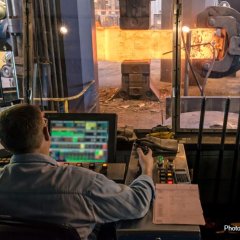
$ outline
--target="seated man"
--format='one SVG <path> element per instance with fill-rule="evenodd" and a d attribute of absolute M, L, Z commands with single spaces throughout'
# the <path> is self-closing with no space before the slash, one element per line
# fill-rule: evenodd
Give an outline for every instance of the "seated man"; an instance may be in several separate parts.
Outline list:
<path fill-rule="evenodd" d="M 1 144 L 7 149 L 13 153 L 10 163 L 0 170 L 0 215 L 9 215 L 15 217 L 47 221 L 49 222 L 69 224 L 76 228 L 82 240 L 94 238 L 93 230 L 96 224 L 101 224 L 120 220 L 140 218 L 144 216 L 148 210 L 154 194 L 154 187 L 152 179 L 153 159 L 151 150 L 145 156 L 141 149 L 137 149 L 139 156 L 139 160 L 142 170 L 142 175 L 135 179 L 130 186 L 115 183 L 104 176 L 93 171 L 79 167 L 71 166 L 58 166 L 57 162 L 49 156 L 50 138 L 47 126 L 47 122 L 43 115 L 37 106 L 21 104 L 4 111 L 0 114 L 0 134 Z"/>

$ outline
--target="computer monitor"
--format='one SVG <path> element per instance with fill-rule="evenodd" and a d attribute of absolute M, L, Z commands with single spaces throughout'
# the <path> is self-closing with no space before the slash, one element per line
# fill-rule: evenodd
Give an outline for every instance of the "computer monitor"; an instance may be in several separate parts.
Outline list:
<path fill-rule="evenodd" d="M 51 137 L 50 156 L 59 162 L 72 163 L 96 163 L 115 162 L 116 143 L 117 119 L 117 114 L 97 113 L 49 113 L 45 115 L 49 122 L 49 130 Z"/>

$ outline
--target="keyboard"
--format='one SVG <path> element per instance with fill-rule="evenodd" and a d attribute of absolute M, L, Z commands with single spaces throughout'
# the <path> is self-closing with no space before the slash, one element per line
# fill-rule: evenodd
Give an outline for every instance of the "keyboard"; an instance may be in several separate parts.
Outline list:
<path fill-rule="evenodd" d="M 174 173 L 175 175 L 175 180 L 177 184 L 187 184 L 189 183 L 190 185 L 191 181 L 189 175 L 185 169 L 175 169 Z"/>

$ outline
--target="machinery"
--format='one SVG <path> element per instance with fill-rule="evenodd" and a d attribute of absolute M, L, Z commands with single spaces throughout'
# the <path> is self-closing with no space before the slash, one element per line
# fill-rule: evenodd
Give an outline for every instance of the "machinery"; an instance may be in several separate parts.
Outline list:
<path fill-rule="evenodd" d="M 120 91 L 119 96 L 125 99 L 130 98 L 146 99 L 153 100 L 158 100 L 158 94 L 153 85 L 151 85 L 150 78 L 150 60 L 135 61 L 137 60 L 127 61 L 127 60 L 121 63 L 122 82 L 122 86 Z M 151 0 L 120 0 L 120 29 L 138 30 L 149 29 L 150 6 Z"/>
<path fill-rule="evenodd" d="M 0 98 L 3 100 L 0 100 L 0 105 L 6 105 L 3 103 L 15 101 L 19 98 L 18 93 L 17 79 L 16 77 L 15 66 L 14 57 L 12 51 L 12 47 L 9 40 L 9 35 L 7 30 L 8 26 L 8 23 L 6 17 L 6 4 L 2 1 L 0 1 L 0 81 Z"/>
<path fill-rule="evenodd" d="M 123 98 L 124 99 L 133 98 L 138 99 L 142 99 L 157 100 L 158 98 L 156 97 L 157 93 L 156 89 L 154 95 L 154 88 L 151 84 L 150 79 L 150 61 L 125 61 L 121 63 L 122 81 L 122 87 L 120 91 L 119 92 L 119 96 Z"/>
<path fill-rule="evenodd" d="M 61 110 L 61 104 L 43 101 L 48 98 L 60 98 L 75 95 L 83 90 L 91 80 L 95 81 L 94 86 L 79 100 L 70 105 L 71 111 L 93 111 L 97 110 L 98 94 L 97 59 L 95 45 L 94 31 L 90 31 L 94 25 L 94 9 L 92 1 L 73 1 L 69 4 L 57 1 L 47 2 L 45 6 L 42 1 L 18 0 L 11 1 L 0 1 L 0 14 L 2 30 L 0 45 L 2 51 L 12 51 L 14 56 L 13 66 L 6 64 L 2 70 L 2 77 L 11 72 L 19 82 L 15 83 L 19 96 L 27 101 L 33 101 L 33 98 L 38 98 L 46 108 Z M 233 73 L 240 69 L 239 57 L 240 53 L 239 41 L 240 27 L 240 15 L 235 9 L 225 6 L 210 6 L 197 16 L 196 28 L 211 29 L 215 32 L 211 41 L 207 42 L 213 55 L 204 59 L 192 59 L 191 64 L 195 79 L 199 76 L 204 79 L 202 94 L 208 77 L 217 78 L 223 77 Z M 150 73 L 149 60 L 141 60 L 131 59 L 122 62 L 122 84 L 119 95 L 124 98 L 135 98 L 151 100 L 159 100 L 159 95 L 150 82 L 151 73 Z M 149 30 L 150 6 L 151 0 L 120 0 L 120 28 L 124 30 Z M 80 19 L 78 28 L 75 25 L 74 18 Z M 193 42 L 191 49 L 198 48 Z M 82 31 L 86 34 L 76 34 Z M 84 17 L 87 11 L 88 18 Z M 66 26 L 70 27 L 69 32 Z M 75 33 L 70 29 L 75 29 Z"/>
<path fill-rule="evenodd" d="M 196 63 L 198 71 L 201 75 L 205 77 L 210 69 L 209 77 L 214 78 L 219 78 L 230 75 L 234 73 L 240 69 L 240 13 L 233 9 L 229 7 L 217 6 L 212 6 L 207 8 L 202 12 L 198 15 L 197 20 L 196 27 L 201 28 L 213 28 L 216 30 L 215 34 L 217 38 L 221 40 L 222 44 L 218 45 L 217 42 L 211 42 L 214 54 L 215 55 L 213 59 L 206 59 L 197 63 Z"/>
<path fill-rule="evenodd" d="M 197 15 L 195 28 L 191 30 L 195 32 L 192 39 L 190 39 L 190 46 L 187 47 L 182 35 L 183 49 L 191 48 L 189 51 L 196 52 L 201 51 L 200 46 L 204 46 L 208 50 L 208 54 L 203 54 L 202 58 L 192 57 L 189 52 L 186 57 L 190 65 L 191 72 L 190 74 L 199 87 L 202 96 L 203 95 L 208 77 L 219 78 L 233 74 L 240 69 L 240 63 L 239 59 L 240 53 L 240 49 L 239 45 L 240 41 L 240 13 L 233 9 L 226 2 L 222 2 L 219 6 L 214 6 L 208 7 L 203 11 Z M 133 64 L 139 63 L 138 69 L 143 69 L 143 62 L 133 59 L 122 62 L 122 86 L 119 94 L 124 98 L 136 98 L 137 96 L 141 99 L 148 99 L 155 100 L 159 98 L 157 92 L 151 84 L 150 79 L 150 70 L 148 73 L 148 85 L 144 79 L 144 75 L 140 76 L 142 71 L 143 70 L 126 72 L 126 69 L 130 69 Z M 149 29 L 150 7 L 150 0 L 120 0 L 120 28 L 123 30 L 144 30 Z M 212 33 L 211 39 L 205 39 L 204 31 L 207 31 L 211 29 Z M 133 88 L 138 88 L 138 94 L 136 90 L 133 94 Z M 197 29 L 201 29 L 197 35 L 196 33 Z M 138 73 L 138 81 L 136 79 Z M 153 46 L 154 42 L 151 43 Z"/>
<path fill-rule="evenodd" d="M 40 104 L 45 109 L 52 110 L 63 111 L 63 104 L 58 102 L 57 99 L 76 96 L 80 93 L 80 97 L 76 100 L 72 100 L 69 104 L 69 109 L 71 112 L 78 111 L 88 112 L 95 111 L 98 107 L 97 101 L 98 97 L 97 84 L 98 80 L 96 68 L 96 52 L 94 52 L 94 32 L 90 31 L 94 23 L 93 1 L 87 1 L 52 1 L 10 0 L 2 0 L 0 6 L 0 16 L 6 24 L 4 23 L 5 43 L 0 45 L 3 51 L 8 51 L 6 42 L 9 42 L 14 56 L 14 65 L 18 82 L 19 97 L 26 102 Z M 85 16 L 86 12 L 88 15 L 87 19 Z M 80 29 L 84 34 L 79 33 Z M 6 66 L 3 73 L 6 73 Z M 77 27 L 75 22 L 79 22 Z M 91 87 L 86 87 L 91 83 Z"/>

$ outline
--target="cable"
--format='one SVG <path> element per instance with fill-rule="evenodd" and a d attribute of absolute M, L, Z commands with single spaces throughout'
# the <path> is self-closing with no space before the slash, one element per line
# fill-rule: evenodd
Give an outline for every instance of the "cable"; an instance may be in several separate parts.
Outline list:
<path fill-rule="evenodd" d="M 202 88 L 202 93 L 204 94 L 205 89 L 207 81 L 207 80 L 209 76 L 212 71 L 216 58 L 216 49 L 210 42 L 210 44 L 213 48 L 213 57 L 212 62 L 205 77 L 203 81 Z"/>

